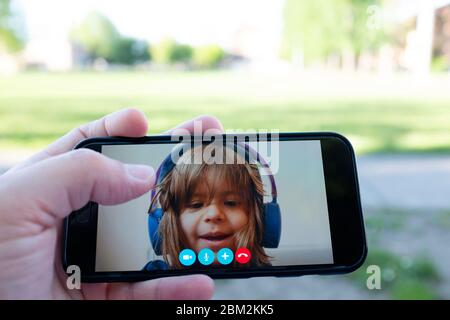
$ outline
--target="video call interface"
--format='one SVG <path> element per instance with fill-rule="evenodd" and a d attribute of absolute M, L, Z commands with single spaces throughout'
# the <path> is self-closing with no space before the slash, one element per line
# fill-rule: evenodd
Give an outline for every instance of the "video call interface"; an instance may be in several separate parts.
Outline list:
<path fill-rule="evenodd" d="M 99 205 L 98 214 L 95 271 L 102 272 L 171 270 L 178 269 L 239 268 L 263 268 L 277 266 L 334 264 L 320 140 L 272 141 L 269 147 L 267 141 L 226 144 L 215 146 L 204 144 L 189 146 L 174 143 L 123 145 L 103 145 L 101 152 L 107 156 L 125 163 L 150 165 L 155 169 L 156 183 L 154 188 L 140 197 L 119 205 L 109 206 Z"/>

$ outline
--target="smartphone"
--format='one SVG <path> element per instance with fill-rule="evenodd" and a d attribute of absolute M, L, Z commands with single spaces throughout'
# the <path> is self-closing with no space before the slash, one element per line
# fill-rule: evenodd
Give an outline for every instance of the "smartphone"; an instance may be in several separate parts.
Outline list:
<path fill-rule="evenodd" d="M 144 195 L 123 204 L 106 206 L 92 202 L 65 218 L 62 261 L 65 270 L 73 264 L 80 268 L 82 282 L 137 281 L 161 277 L 203 273 L 215 278 L 244 278 L 260 276 L 297 276 L 309 274 L 336 274 L 352 272 L 362 265 L 367 255 L 367 249 L 354 152 L 349 140 L 336 133 L 272 133 L 268 132 L 185 136 L 161 135 L 138 138 L 106 137 L 93 138 L 82 141 L 76 148 L 88 148 L 124 163 L 145 164 L 155 168 L 156 182 L 154 187 Z"/>

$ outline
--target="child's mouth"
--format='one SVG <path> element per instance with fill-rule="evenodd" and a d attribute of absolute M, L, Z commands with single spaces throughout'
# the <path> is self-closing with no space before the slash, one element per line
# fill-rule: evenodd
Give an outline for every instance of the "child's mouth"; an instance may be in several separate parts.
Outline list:
<path fill-rule="evenodd" d="M 230 234 L 228 234 L 220 232 L 211 232 L 200 236 L 199 238 L 207 241 L 216 242 L 222 241 L 230 237 Z"/>

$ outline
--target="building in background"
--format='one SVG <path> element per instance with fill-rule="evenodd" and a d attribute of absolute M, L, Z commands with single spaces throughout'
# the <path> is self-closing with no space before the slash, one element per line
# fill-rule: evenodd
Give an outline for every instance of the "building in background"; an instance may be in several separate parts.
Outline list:
<path fill-rule="evenodd" d="M 403 53 L 400 60 L 400 65 L 405 68 L 419 74 L 426 74 L 431 70 L 434 59 L 446 59 L 443 64 L 447 63 L 447 69 L 450 65 L 449 50 L 448 45 L 445 40 L 450 38 L 450 21 L 449 16 L 450 0 L 396 0 L 395 21 L 407 27 L 410 26 L 405 38 Z"/>

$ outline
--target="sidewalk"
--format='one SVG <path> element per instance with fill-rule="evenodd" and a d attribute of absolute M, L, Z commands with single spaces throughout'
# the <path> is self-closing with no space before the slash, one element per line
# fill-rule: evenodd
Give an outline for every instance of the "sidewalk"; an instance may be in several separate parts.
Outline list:
<path fill-rule="evenodd" d="M 357 159 L 361 196 L 362 201 L 364 208 L 381 208 L 418 209 L 435 210 L 450 209 L 450 156 L 446 155 L 376 155 L 362 156 Z"/>

